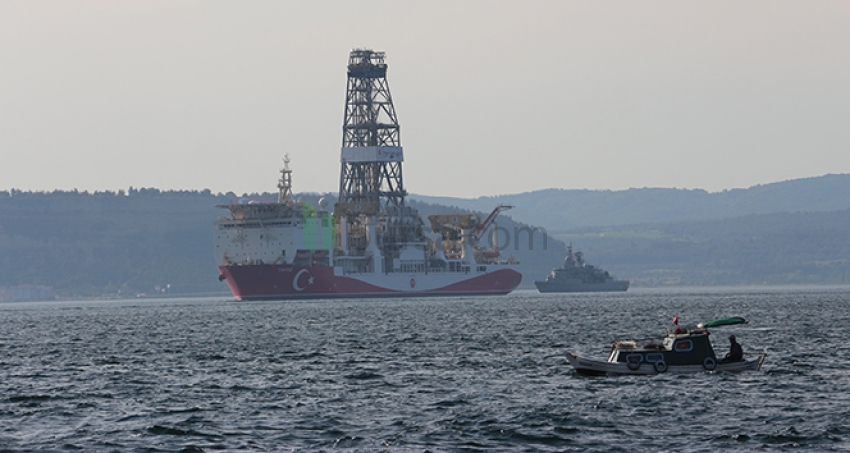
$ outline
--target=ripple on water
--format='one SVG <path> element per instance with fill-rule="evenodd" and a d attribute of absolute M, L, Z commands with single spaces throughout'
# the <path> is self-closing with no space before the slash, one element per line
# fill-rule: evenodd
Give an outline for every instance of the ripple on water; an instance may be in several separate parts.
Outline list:
<path fill-rule="evenodd" d="M 824 327 L 848 325 L 850 290 L 737 290 L 647 291 L 605 295 L 541 295 L 525 291 L 498 298 L 478 298 L 240 303 L 211 299 L 21 304 L 0 305 L 0 451 L 216 451 L 220 450 L 463 451 L 742 451 L 761 450 L 846 451 L 850 442 L 850 401 L 849 347 L 842 329 Z M 612 338 L 652 336 L 668 326 L 673 315 L 690 322 L 738 314 L 751 320 L 749 325 L 718 329 L 714 345 L 725 350 L 725 334 L 735 333 L 748 351 L 769 350 L 762 372 L 603 378 L 581 378 L 566 364 L 565 353 L 576 350 L 604 357 Z"/>

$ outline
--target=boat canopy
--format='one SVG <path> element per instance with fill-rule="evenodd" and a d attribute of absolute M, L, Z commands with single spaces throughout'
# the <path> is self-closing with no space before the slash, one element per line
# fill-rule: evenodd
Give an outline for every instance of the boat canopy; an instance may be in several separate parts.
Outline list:
<path fill-rule="evenodd" d="M 724 326 L 731 325 L 745 324 L 749 322 L 742 317 L 727 317 L 729 318 L 724 318 L 713 320 L 699 324 L 698 327 L 703 328 Z"/>

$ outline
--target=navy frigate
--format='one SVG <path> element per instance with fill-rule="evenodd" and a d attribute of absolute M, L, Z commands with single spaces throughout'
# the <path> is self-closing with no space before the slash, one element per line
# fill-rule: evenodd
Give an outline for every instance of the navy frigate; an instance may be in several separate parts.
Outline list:
<path fill-rule="evenodd" d="M 626 291 L 630 284 L 629 280 L 617 280 L 607 271 L 589 264 L 584 261 L 582 252 L 576 252 L 574 257 L 571 244 L 568 248 L 568 254 L 561 266 L 552 270 L 545 280 L 534 282 L 540 293 L 561 292 L 603 292 Z"/>

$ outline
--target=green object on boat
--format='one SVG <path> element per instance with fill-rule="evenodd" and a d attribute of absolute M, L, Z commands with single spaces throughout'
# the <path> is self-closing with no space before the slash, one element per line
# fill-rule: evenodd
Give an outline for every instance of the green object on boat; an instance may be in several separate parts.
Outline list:
<path fill-rule="evenodd" d="M 702 323 L 702 327 L 716 327 L 730 325 L 746 324 L 748 322 L 742 317 L 731 317 L 727 318 L 723 318 L 710 321 Z"/>

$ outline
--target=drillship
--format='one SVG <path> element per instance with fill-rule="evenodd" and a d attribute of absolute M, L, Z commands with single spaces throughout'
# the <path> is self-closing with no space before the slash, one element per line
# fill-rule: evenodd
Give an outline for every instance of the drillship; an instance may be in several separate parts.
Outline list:
<path fill-rule="evenodd" d="M 466 295 L 492 295 L 509 293 L 519 285 L 521 278 L 513 259 L 501 260 L 499 250 L 480 248 L 478 243 L 501 211 L 510 207 L 498 205 L 484 221 L 476 214 L 442 214 L 429 216 L 432 237 L 426 233 L 425 225 L 417 210 L 406 204 L 402 176 L 403 151 L 400 139 L 400 130 L 386 78 L 387 67 L 383 52 L 353 49 L 349 59 L 338 199 L 330 213 L 323 199 L 316 205 L 295 200 L 292 191 L 292 173 L 287 156 L 278 182 L 278 200 L 238 202 L 218 207 L 230 212 L 215 222 L 215 254 L 220 275 L 238 300 Z"/>
<path fill-rule="evenodd" d="M 576 252 L 574 258 L 571 244 L 568 248 L 568 255 L 561 266 L 552 270 L 545 280 L 534 282 L 540 293 L 559 292 L 599 292 L 626 291 L 630 285 L 630 280 L 616 280 L 606 271 L 584 262 L 582 252 Z"/>

